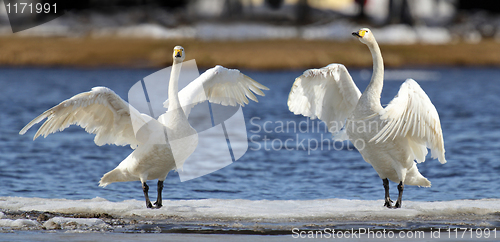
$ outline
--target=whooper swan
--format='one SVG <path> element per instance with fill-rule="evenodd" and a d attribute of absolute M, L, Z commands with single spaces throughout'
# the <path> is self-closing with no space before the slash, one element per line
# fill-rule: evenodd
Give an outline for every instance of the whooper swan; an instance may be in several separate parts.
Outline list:
<path fill-rule="evenodd" d="M 369 47 L 373 60 L 373 74 L 370 82 L 362 95 L 354 83 L 345 66 L 338 64 L 331 64 L 323 68 L 307 70 L 295 80 L 288 99 L 289 110 L 295 114 L 301 114 L 312 119 L 318 118 L 325 122 L 331 133 L 346 135 L 342 139 L 348 138 L 360 152 L 365 161 L 372 165 L 382 180 L 385 191 L 385 206 L 391 208 L 399 208 L 402 204 L 402 195 L 405 184 L 430 187 L 431 183 L 419 173 L 416 163 L 424 162 L 429 148 L 431 152 L 432 158 L 437 158 L 442 164 L 446 163 L 443 138 L 439 116 L 434 106 L 427 95 L 414 80 L 408 79 L 402 84 L 397 95 L 384 109 L 381 104 L 380 100 L 383 84 L 384 72 L 383 61 L 380 49 L 371 31 L 366 27 L 352 34 Z M 389 195 L 389 180 L 398 183 L 399 196 L 394 207 Z"/>
<path fill-rule="evenodd" d="M 63 130 L 73 124 L 79 125 L 89 133 L 96 134 L 94 141 L 99 146 L 106 144 L 125 145 L 129 144 L 135 150 L 114 169 L 103 176 L 99 185 L 103 187 L 114 182 L 141 181 L 147 208 L 153 208 L 148 195 L 149 188 L 145 181 L 158 179 L 157 199 L 154 204 L 156 209 L 162 207 L 162 195 L 163 183 L 169 171 L 176 168 L 176 164 L 182 164 L 194 151 L 198 143 L 198 135 L 188 122 L 189 109 L 195 104 L 207 100 L 225 105 L 248 104 L 247 97 L 257 102 L 257 98 L 252 92 L 262 96 L 264 95 L 261 89 L 268 90 L 268 88 L 236 70 L 226 69 L 220 65 L 208 70 L 178 93 L 178 82 L 181 66 L 185 56 L 184 48 L 176 46 L 173 53 L 173 62 L 168 89 L 168 111 L 160 116 L 157 120 L 145 114 L 139 112 L 111 90 L 105 87 L 94 87 L 91 91 L 78 94 L 41 114 L 30 122 L 20 132 L 21 136 L 35 124 L 47 119 L 35 134 L 34 139 L 41 135 L 45 137 L 50 134 Z M 182 147 L 172 150 L 172 140 L 176 140 L 175 144 Z M 134 125 L 139 124 L 143 127 L 134 132 Z"/>

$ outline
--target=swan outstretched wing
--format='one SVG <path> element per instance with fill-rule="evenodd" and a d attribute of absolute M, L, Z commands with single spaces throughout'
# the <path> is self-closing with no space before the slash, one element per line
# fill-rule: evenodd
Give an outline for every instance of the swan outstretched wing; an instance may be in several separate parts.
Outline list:
<path fill-rule="evenodd" d="M 336 134 L 345 125 L 345 121 L 355 108 L 361 95 L 360 91 L 356 86 L 344 65 L 338 64 L 331 64 L 323 68 L 306 70 L 300 77 L 296 78 L 288 98 L 288 104 L 289 110 L 295 114 L 301 114 L 312 119 L 318 118 L 326 123 L 331 133 Z"/>
<path fill-rule="evenodd" d="M 432 158 L 437 158 L 442 164 L 446 163 L 444 154 L 445 152 L 442 131 L 439 116 L 437 110 L 421 87 L 412 79 L 407 79 L 401 86 L 397 95 L 381 113 L 381 119 L 386 121 L 384 127 L 369 141 L 382 142 L 389 140 L 393 140 L 397 137 L 400 136 L 409 138 L 410 146 L 417 162 L 423 162 L 427 153 L 426 147 L 431 149 Z"/>
<path fill-rule="evenodd" d="M 191 108 L 195 105 L 204 101 L 208 100 L 212 103 L 235 106 L 238 104 L 242 106 L 249 103 L 248 97 L 249 98 L 257 103 L 258 101 L 254 93 L 264 97 L 262 90 L 269 90 L 267 87 L 259 83 L 235 69 L 228 69 L 219 65 L 206 71 L 193 81 L 190 83 L 179 92 L 179 101 L 184 110 L 185 114 L 188 116 Z M 168 100 L 164 102 L 164 107 L 168 109 Z"/>
<path fill-rule="evenodd" d="M 129 144 L 133 147 L 137 146 L 140 142 L 136 138 L 132 124 L 132 121 L 137 122 L 146 122 L 151 119 L 141 114 L 111 90 L 105 87 L 94 87 L 91 91 L 78 94 L 64 101 L 43 113 L 26 125 L 20 132 L 21 136 L 23 134 L 34 125 L 47 118 L 35 135 L 34 139 L 40 136 L 46 136 L 52 133 L 63 130 L 73 124 L 79 125 L 89 133 L 96 134 L 94 141 L 98 145 L 110 144 L 121 145 Z"/>

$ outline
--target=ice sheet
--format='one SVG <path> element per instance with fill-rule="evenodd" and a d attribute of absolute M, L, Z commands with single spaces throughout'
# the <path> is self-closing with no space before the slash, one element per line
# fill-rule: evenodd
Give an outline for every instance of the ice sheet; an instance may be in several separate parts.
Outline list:
<path fill-rule="evenodd" d="M 18 197 L 0 197 L 0 231 L 31 230 L 65 230 L 69 232 L 90 232 L 94 231 L 109 232 L 174 232 L 197 233 L 201 231 L 215 233 L 222 231 L 245 231 L 260 234 L 286 234 L 294 227 L 313 228 L 328 226 L 347 229 L 352 227 L 369 226 L 377 228 L 418 229 L 442 228 L 448 226 L 469 226 L 491 228 L 499 228 L 498 217 L 500 210 L 500 199 L 464 200 L 425 202 L 404 201 L 402 209 L 388 209 L 382 206 L 384 200 L 358 200 L 336 199 L 300 200 L 248 200 L 238 199 L 234 200 L 214 199 L 192 200 L 164 200 L 162 209 L 147 209 L 143 201 L 129 200 L 118 202 L 111 202 L 101 198 L 82 200 L 50 199 Z"/>
<path fill-rule="evenodd" d="M 84 200 L 48 199 L 19 197 L 0 197 L 0 208 L 3 212 L 10 211 L 34 211 L 67 214 L 108 214 L 114 217 L 127 218 L 141 217 L 158 219 L 175 217 L 193 221 L 206 220 L 251 221 L 271 222 L 276 221 L 311 221 L 334 220 L 347 220 L 354 221 L 419 218 L 433 219 L 438 218 L 453 218 L 465 215 L 480 217 L 484 215 L 500 213 L 500 199 L 465 200 L 425 202 L 404 201 L 402 209 L 388 209 L 382 206 L 383 200 L 358 200 L 336 199 L 302 200 L 244 200 L 240 199 L 234 200 L 213 199 L 193 200 L 164 200 L 162 209 L 146 209 L 144 202 L 136 200 L 128 200 L 120 202 L 111 202 L 101 198 Z"/>
<path fill-rule="evenodd" d="M 0 219 L 0 227 L 13 227 L 17 228 L 30 227 L 36 227 L 40 225 L 35 221 L 27 219 L 14 219 L 16 220 L 10 219 Z"/>
<path fill-rule="evenodd" d="M 58 217 L 54 217 L 43 223 L 42 227 L 46 229 L 69 229 L 80 228 L 78 229 L 85 228 L 93 227 L 100 228 L 109 228 L 110 226 L 101 219 L 95 218 L 72 218 Z"/>

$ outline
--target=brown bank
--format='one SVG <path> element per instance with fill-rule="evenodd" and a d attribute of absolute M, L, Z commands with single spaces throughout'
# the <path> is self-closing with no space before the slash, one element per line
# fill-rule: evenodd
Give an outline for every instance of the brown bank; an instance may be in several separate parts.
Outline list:
<path fill-rule="evenodd" d="M 372 63 L 371 57 L 364 46 L 354 41 L 346 42 L 291 40 L 226 41 L 202 41 L 190 39 L 184 40 L 165 40 L 110 38 L 53 38 L 31 37 L 0 37 L 0 65 L 7 66 L 58 66 L 81 67 L 130 67 L 134 68 L 151 67 L 162 67 L 168 65 L 171 49 L 176 45 L 181 45 L 186 49 L 187 59 L 195 59 L 200 67 L 212 67 L 217 64 L 232 68 L 240 68 L 260 70 L 302 69 L 323 67 L 331 63 L 341 63 L 349 67 L 371 67 Z M 500 66 L 500 43 L 493 40 L 486 40 L 478 44 L 458 43 L 446 45 L 380 45 L 384 55 L 385 66 L 389 67 L 412 66 Z"/>

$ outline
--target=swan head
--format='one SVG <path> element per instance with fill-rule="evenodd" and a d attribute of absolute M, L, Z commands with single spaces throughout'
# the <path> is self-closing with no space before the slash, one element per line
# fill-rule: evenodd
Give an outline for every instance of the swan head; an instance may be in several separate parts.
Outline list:
<path fill-rule="evenodd" d="M 185 59 L 185 55 L 184 48 L 181 46 L 175 46 L 174 48 L 173 55 L 173 59 L 178 61 L 182 61 L 181 62 Z"/>
<path fill-rule="evenodd" d="M 375 39 L 373 35 L 371 30 L 367 28 L 364 28 L 352 33 L 352 35 L 358 38 L 361 42 L 365 44 L 372 43 L 376 40 Z"/>

